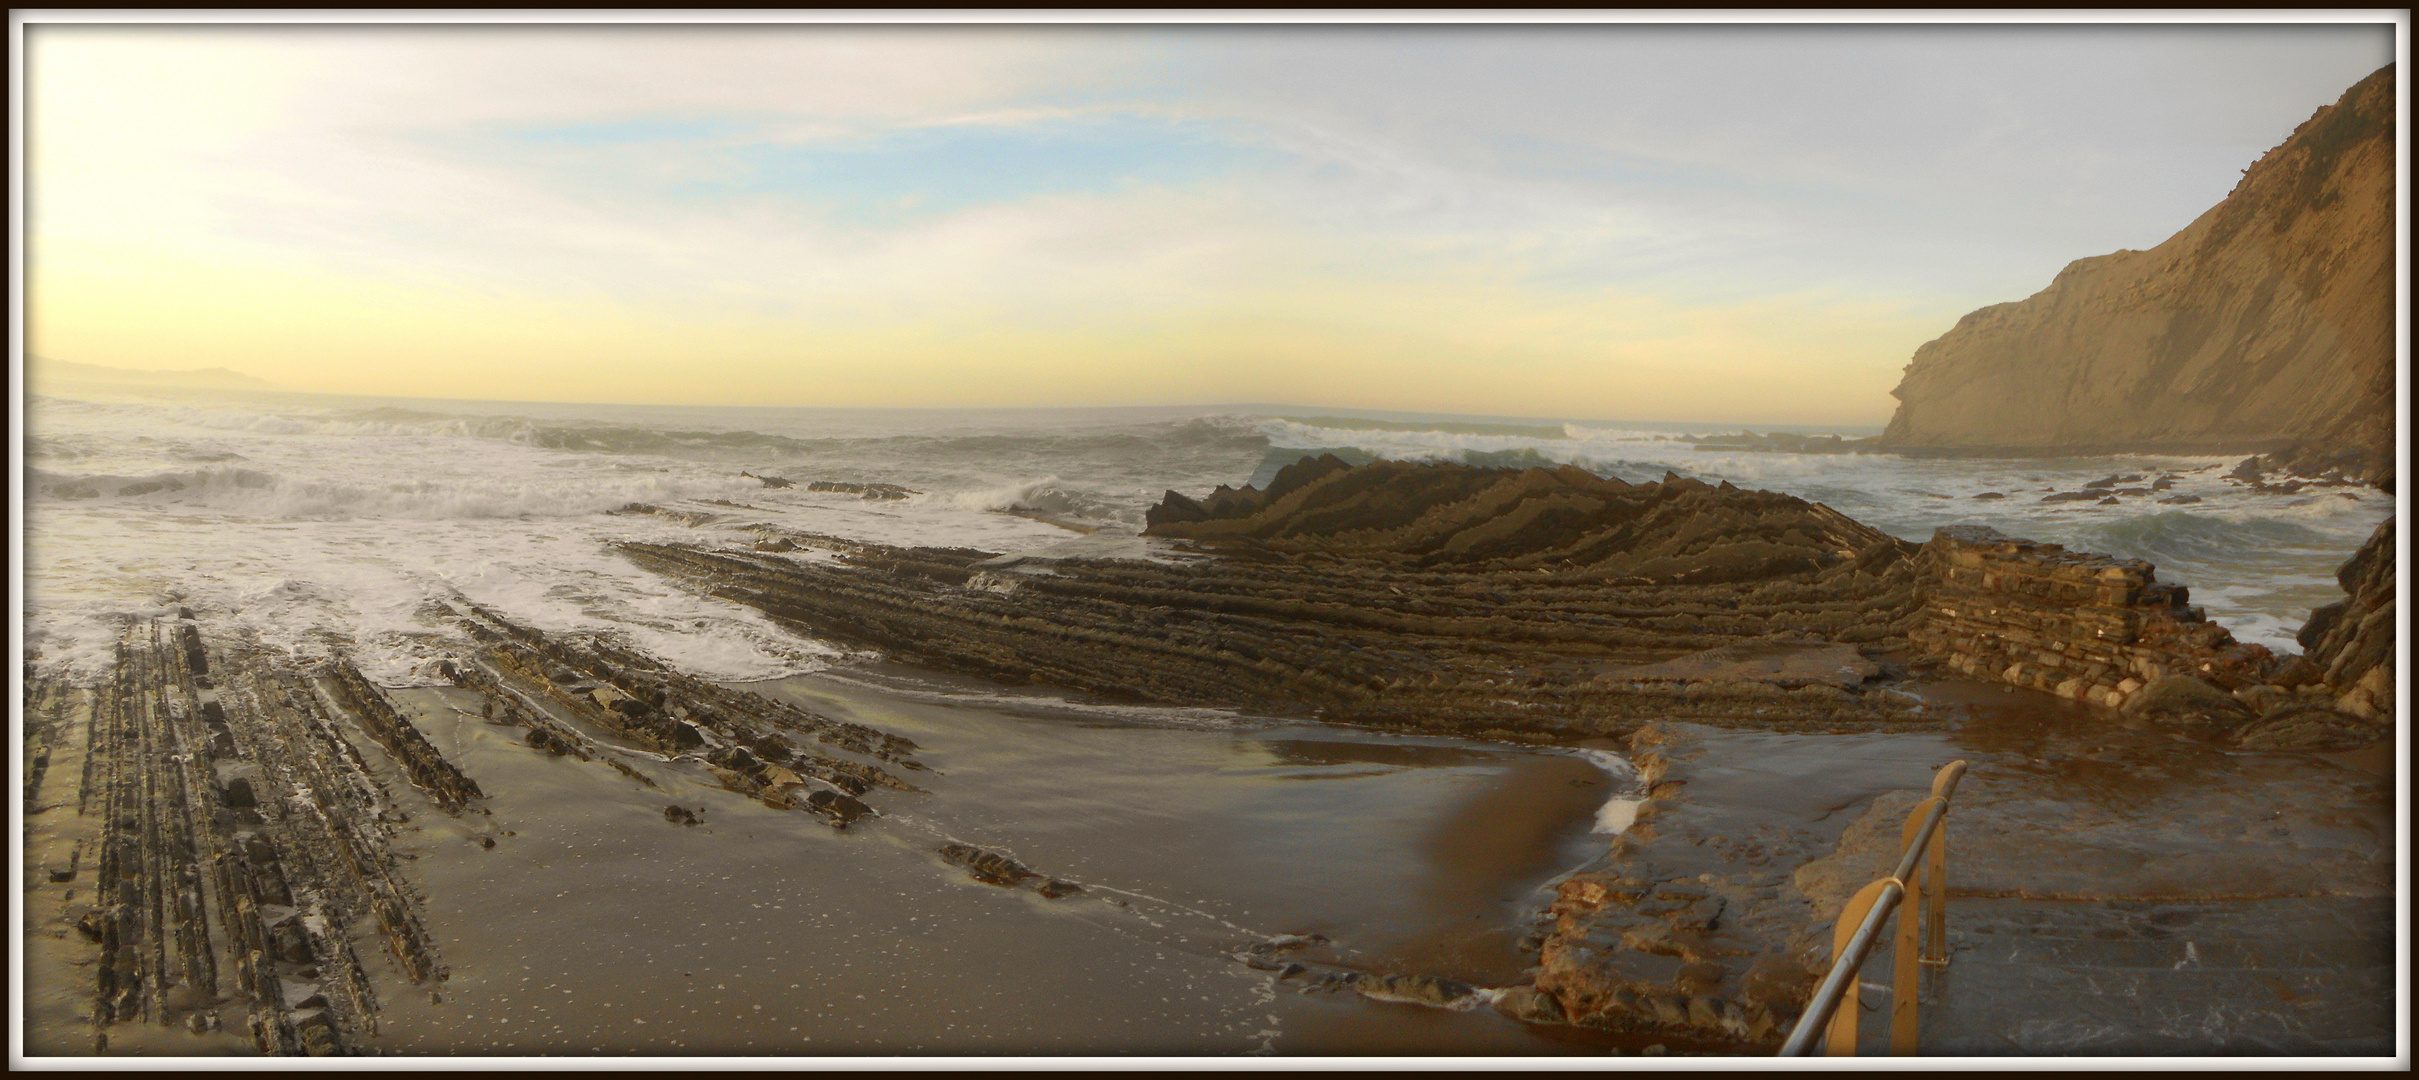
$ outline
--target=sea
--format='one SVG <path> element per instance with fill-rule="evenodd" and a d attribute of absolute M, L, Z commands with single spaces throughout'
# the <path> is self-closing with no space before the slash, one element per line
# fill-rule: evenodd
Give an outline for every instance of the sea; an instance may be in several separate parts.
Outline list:
<path fill-rule="evenodd" d="M 1606 1043 L 1462 1010 L 1308 993 L 1238 959 L 1253 945 L 1320 934 L 1366 969 L 1443 974 L 1489 988 L 1525 982 L 1520 948 L 1555 883 L 1628 825 L 1637 776 L 1612 745 L 1552 748 L 1394 735 L 1209 709 L 1151 709 L 907 670 L 650 575 L 614 553 L 612 540 L 741 545 L 762 525 L 887 544 L 1151 559 L 1162 545 L 1138 534 L 1162 494 L 1262 483 L 1303 455 L 1576 467 L 1637 483 L 1673 474 L 1809 498 L 1908 541 L 1960 523 L 2148 561 L 2239 638 L 2288 652 L 2311 608 L 2342 598 L 2333 573 L 2395 506 L 2374 488 L 2256 489 L 2228 477 L 2241 456 L 2144 455 L 1995 459 L 1711 450 L 1692 440 L 1742 426 L 1264 406 L 915 410 L 557 404 L 70 387 L 29 397 L 23 431 L 22 659 L 27 669 L 87 680 L 105 671 L 125 620 L 182 608 L 306 660 L 342 653 L 407 701 L 440 702 L 435 662 L 459 644 L 421 616 L 430 599 L 462 597 L 544 630 L 608 632 L 682 669 L 911 736 L 939 771 L 930 795 L 884 804 L 884 817 L 843 834 L 743 802 L 707 834 L 668 827 L 551 771 L 568 768 L 430 705 L 431 737 L 485 786 L 547 873 L 502 875 L 431 822 L 418 866 L 450 969 L 449 1004 L 389 1010 L 380 1037 L 389 1049 L 447 1053 L 900 1054 L 1604 1053 Z M 990 846 L 1124 902 L 1069 909 L 969 882 L 930 854 L 938 842 Z M 2156 495 L 2044 502 L 2106 477 L 2175 478 Z M 899 486 L 904 499 L 810 489 L 814 481 Z M 634 503 L 711 515 L 701 520 L 618 512 Z M 1753 428 L 1859 438 L 1872 428 Z"/>

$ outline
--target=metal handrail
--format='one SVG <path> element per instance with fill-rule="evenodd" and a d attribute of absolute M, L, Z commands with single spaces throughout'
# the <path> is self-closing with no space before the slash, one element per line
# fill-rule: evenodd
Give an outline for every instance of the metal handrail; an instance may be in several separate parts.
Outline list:
<path fill-rule="evenodd" d="M 1900 919 L 1893 985 L 1892 1053 L 1906 1056 L 1916 1053 L 1916 995 L 1922 967 L 1943 967 L 1948 963 L 1945 922 L 1946 842 L 1945 819 L 1950 798 L 1969 763 L 1957 759 L 1936 772 L 1930 796 L 1916 806 L 1902 830 L 1903 855 L 1891 874 L 1867 885 L 1850 899 L 1835 927 L 1834 962 L 1781 1048 L 1779 1056 L 1807 1056 L 1818 1038 L 1826 1036 L 1827 1055 L 1854 1056 L 1858 1015 L 1854 1007 L 1841 1014 L 1840 1007 L 1855 991 L 1861 966 L 1882 935 L 1882 926 L 1906 896 L 1911 882 L 1921 890 L 1917 903 L 1908 906 Z"/>

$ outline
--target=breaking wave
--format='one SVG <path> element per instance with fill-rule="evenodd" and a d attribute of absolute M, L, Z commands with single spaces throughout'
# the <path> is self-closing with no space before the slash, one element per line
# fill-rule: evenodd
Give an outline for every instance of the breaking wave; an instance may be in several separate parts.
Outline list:
<path fill-rule="evenodd" d="M 386 482 L 297 479 L 249 468 L 218 467 L 137 475 L 67 475 L 31 470 L 28 485 L 39 499 L 61 502 L 116 500 L 224 511 L 268 519 L 319 520 L 354 518 L 473 519 L 586 516 L 619 509 L 633 502 L 655 502 L 683 498 L 727 498 L 754 490 L 759 485 L 736 477 L 676 480 L 660 474 L 565 476 L 524 479 L 476 475 Z"/>

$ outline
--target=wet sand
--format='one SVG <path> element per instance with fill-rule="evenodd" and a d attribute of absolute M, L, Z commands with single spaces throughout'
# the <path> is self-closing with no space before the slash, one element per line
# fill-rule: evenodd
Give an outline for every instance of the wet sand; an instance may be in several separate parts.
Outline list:
<path fill-rule="evenodd" d="M 1520 1024 L 1469 998 L 1459 1010 L 1375 1000 L 1312 978 L 1318 971 L 1439 976 L 1491 988 L 1528 984 L 1537 955 L 1521 949 L 1558 879 L 1603 855 L 1611 840 L 1588 831 L 1615 784 L 1575 749 L 1407 735 L 1206 710 L 1120 708 L 889 667 L 751 685 L 749 692 L 912 739 L 925 770 L 846 830 L 739 795 L 700 762 L 633 758 L 643 773 L 532 748 L 529 729 L 487 719 L 481 693 L 451 687 L 390 692 L 409 723 L 486 793 L 472 808 L 449 813 L 358 731 L 365 769 L 394 796 L 392 848 L 446 976 L 433 984 L 383 983 L 367 1051 L 430 1054 L 1143 1054 L 1599 1054 L 1663 1043 L 1677 1050 L 1741 1051 L 1737 1039 Z M 2378 996 L 2374 904 L 2390 894 L 2391 817 L 2379 818 L 2376 755 L 2250 754 L 2043 695 L 1953 680 L 1910 683 L 1937 727 L 1828 735 L 1675 725 L 1651 808 L 1622 848 L 1651 880 L 1729 897 L 1722 933 L 1769 946 L 1826 919 L 1806 864 L 1833 863 L 1839 882 L 1862 883 L 1895 851 L 1857 849 L 1856 829 L 1957 756 L 1975 762 L 1952 821 L 1954 941 L 1968 951 L 2016 941 L 2014 954 L 1979 953 L 1925 1037 L 1941 1046 L 2024 1054 L 2111 1045 L 2110 1030 L 2154 1049 L 2205 1036 L 2245 1047 L 2368 1049 Z M 89 1052 L 90 950 L 67 926 L 81 881 L 50 881 L 88 826 L 49 785 L 28 830 L 29 1049 Z M 2041 1027 L 2104 986 L 2151 986 L 2216 1008 L 2256 983 L 2276 1000 L 2228 1021 L 2141 1012 L 2147 993 L 2103 994 L 2089 1006 L 2126 1022 Z M 1056 898 L 980 883 L 936 852 L 953 843 L 996 852 L 1082 890 Z M 250 1053 L 242 1036 L 117 1024 L 110 1053 Z M 2252 955 L 2221 935 L 2173 957 L 2172 928 L 2238 926 L 2284 952 Z M 1638 953 L 1638 978 L 1673 979 L 1679 959 Z M 65 785 L 78 765 L 69 731 L 47 766 Z M 561 713 L 566 732 L 604 746 L 614 735 Z M 382 945 L 357 926 L 352 947 L 371 955 Z M 2034 959 L 2023 942 L 2066 943 Z"/>
<path fill-rule="evenodd" d="M 1336 727 L 1244 720 L 1224 729 L 1150 726 L 1135 719 L 1043 715 L 900 699 L 856 684 L 808 677 L 754 688 L 915 738 L 934 771 L 918 794 L 844 833 L 657 771 L 660 794 L 567 760 L 538 755 L 459 710 L 453 690 L 404 693 L 424 731 L 488 789 L 498 847 L 486 850 L 443 814 L 421 817 L 413 863 L 431 899 L 429 919 L 454 973 L 438 1002 L 391 1006 L 379 1042 L 398 1051 L 454 1053 L 888 1054 L 1603 1053 L 1604 1040 L 1518 1024 L 1483 1008 L 1460 1012 L 1318 992 L 1237 962 L 1236 951 L 1282 933 L 1332 937 L 1320 960 L 1375 973 L 1435 973 L 1495 986 L 1522 980 L 1521 919 L 1541 903 L 1536 887 L 1582 857 L 1603 772 L 1571 754 L 1445 739 L 1402 739 Z M 1054 901 L 976 883 L 930 852 L 948 840 L 978 844 L 1084 886 L 1088 894 Z M 654 803 L 705 807 L 701 827 L 667 825 Z"/>

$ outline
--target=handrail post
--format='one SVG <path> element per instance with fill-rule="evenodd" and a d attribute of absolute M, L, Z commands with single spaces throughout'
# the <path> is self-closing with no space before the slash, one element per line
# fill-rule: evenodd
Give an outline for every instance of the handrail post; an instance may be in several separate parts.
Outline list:
<path fill-rule="evenodd" d="M 1929 931 L 1920 962 L 1934 971 L 1933 985 L 1936 991 L 1942 970 L 1951 962 L 1948 952 L 1945 905 L 1946 883 L 1946 842 L 1948 823 L 1944 817 L 1934 833 L 1925 862 L 1925 897 L 1928 914 Z M 1945 801 L 1950 798 L 1966 770 L 1966 762 L 1959 760 L 1946 765 L 1936 774 L 1932 787 L 1932 795 Z"/>
<path fill-rule="evenodd" d="M 1917 895 L 1910 897 L 1901 910 L 1893 957 L 1891 1053 L 1909 1057 L 1917 1053 L 1918 1009 L 1917 996 L 1920 989 L 1920 961 L 1927 911 L 1941 891 L 1939 870 L 1917 863 L 1917 869 L 1930 869 L 1934 872 L 1924 875 Z M 1928 840 L 1937 837 L 1945 824 L 1946 799 L 1936 794 L 1916 805 L 1902 827 L 1902 866 L 1906 856 L 1932 847 Z M 1930 837 L 1925 836 L 1926 826 L 1931 826 Z M 1937 809 L 1941 820 L 1934 820 Z"/>
<path fill-rule="evenodd" d="M 1834 926 L 1833 962 L 1781 1047 L 1781 1056 L 1799 1056 L 1811 1051 L 1819 1030 L 1828 1056 L 1855 1056 L 1861 999 L 1860 970 L 1894 908 L 1900 917 L 1894 948 L 1891 1050 L 1896 1055 L 1915 1055 L 1919 1025 L 1918 1001 L 1924 967 L 1944 968 L 1948 961 L 1946 937 L 1946 818 L 1949 800 L 1968 765 L 1957 759 L 1936 772 L 1930 795 L 1916 806 L 1902 828 L 1902 853 L 1893 873 L 1870 883 L 1849 898 Z"/>
<path fill-rule="evenodd" d="M 1835 927 L 1834 956 L 1844 958 L 1850 956 L 1852 940 L 1866 927 L 1869 913 L 1887 899 L 1897 899 L 1885 896 L 1897 881 L 1886 877 L 1868 884 L 1850 899 Z M 1855 1056 L 1861 1005 L 1861 987 L 1852 970 L 1842 999 L 1834 1013 L 1826 1033 L 1826 1055 L 1831 1056 Z"/>

